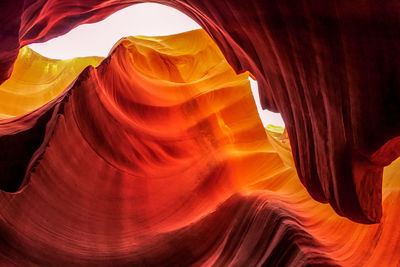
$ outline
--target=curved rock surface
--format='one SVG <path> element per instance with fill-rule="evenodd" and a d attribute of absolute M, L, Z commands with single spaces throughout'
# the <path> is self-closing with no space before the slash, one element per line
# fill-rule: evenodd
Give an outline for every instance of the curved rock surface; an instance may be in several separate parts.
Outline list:
<path fill-rule="evenodd" d="M 358 224 L 338 215 L 330 206 L 313 200 L 297 177 L 287 133 L 273 128 L 264 129 L 258 116 L 248 81 L 248 73 L 236 74 L 214 43 L 204 31 L 199 30 L 174 36 L 160 37 L 130 37 L 121 39 L 107 58 L 96 67 L 87 66 L 75 80 L 74 72 L 62 72 L 62 82 L 72 82 L 57 96 L 61 83 L 56 80 L 43 90 L 40 82 L 35 85 L 34 76 L 40 81 L 43 77 L 31 75 L 31 90 L 44 95 L 49 90 L 48 98 L 32 98 L 41 107 L 21 116 L 0 120 L 0 147 L 9 153 L 1 155 L 1 183 L 4 188 L 15 193 L 0 192 L 0 263 L 10 266 L 78 265 L 95 266 L 180 266 L 184 265 L 241 266 L 395 266 L 400 262 L 400 231 L 396 225 L 399 215 L 400 159 L 385 168 L 383 187 L 383 215 L 379 224 L 371 225 Z M 64 64 L 66 69 L 77 69 L 91 62 L 98 64 L 97 59 L 84 58 L 66 62 L 55 62 L 32 53 L 20 53 L 20 60 L 44 62 L 34 69 L 46 68 L 47 63 Z M 16 78 L 14 85 L 19 86 Z"/>
<path fill-rule="evenodd" d="M 381 197 L 383 168 L 399 156 L 400 117 L 400 48 L 400 3 L 395 0 L 381 2 L 336 0 L 328 3 L 315 0 L 287 1 L 191 0 L 161 0 L 157 1 L 144 1 L 164 4 L 177 8 L 199 22 L 216 42 L 231 65 L 239 72 L 248 70 L 257 78 L 262 102 L 264 107 L 281 113 L 289 134 L 296 167 L 300 180 L 317 201 L 330 203 L 338 214 L 363 223 L 377 223 L 382 216 Z M 80 24 L 98 21 L 119 9 L 141 1 L 131 0 L 120 1 L 104 0 L 78 1 L 44 0 L 14 0 L 1 2 L 0 59 L 0 80 L 4 81 L 10 76 L 13 63 L 20 47 L 33 42 L 44 41 L 64 33 Z"/>

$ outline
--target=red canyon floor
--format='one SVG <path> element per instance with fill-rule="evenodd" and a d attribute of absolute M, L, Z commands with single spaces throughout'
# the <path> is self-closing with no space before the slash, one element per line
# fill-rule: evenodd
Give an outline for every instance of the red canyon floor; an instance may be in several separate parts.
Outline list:
<path fill-rule="evenodd" d="M 91 1 L 71 4 L 49 1 L 2 2 L 0 11 L 8 21 L 0 31 L 4 40 L 0 44 L 0 116 L 0 265 L 9 266 L 200 266 L 398 266 L 400 262 L 400 230 L 397 226 L 400 215 L 400 148 L 398 51 L 399 37 L 394 34 L 399 16 L 394 0 L 377 5 L 366 2 L 358 5 L 336 0 L 323 6 L 313 1 L 301 1 L 291 5 L 274 1 L 250 1 L 242 7 L 238 1 L 173 1 L 168 3 L 196 19 L 205 29 L 164 37 L 129 37 L 119 40 L 106 59 L 95 57 L 61 61 L 45 58 L 26 47 L 19 48 L 33 41 L 44 40 L 61 34 L 80 23 L 96 21 L 133 2 Z M 249 86 L 249 69 L 258 80 L 264 105 L 282 113 L 288 129 L 262 126 Z"/>

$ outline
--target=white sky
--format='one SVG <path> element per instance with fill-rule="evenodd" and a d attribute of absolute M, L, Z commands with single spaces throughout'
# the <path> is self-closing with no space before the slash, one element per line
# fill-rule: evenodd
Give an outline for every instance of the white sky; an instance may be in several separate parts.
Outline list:
<path fill-rule="evenodd" d="M 106 57 L 113 46 L 120 38 L 127 36 L 143 35 L 150 36 L 158 36 L 175 34 L 201 28 L 197 23 L 187 16 L 174 8 L 158 4 L 144 3 L 146 4 L 136 4 L 121 10 L 113 14 L 99 23 L 81 25 L 75 28 L 65 35 L 52 39 L 44 43 L 38 43 L 30 44 L 29 47 L 44 56 L 56 59 L 68 59 L 76 57 L 95 56 L 99 56 Z M 274 113 L 267 110 L 262 110 L 259 99 L 257 81 L 250 79 L 251 86 L 259 114 L 264 126 L 271 124 L 278 126 L 284 126 L 284 123 L 279 113 Z"/>
<path fill-rule="evenodd" d="M 271 112 L 271 111 L 262 109 L 259 97 L 258 85 L 257 81 L 252 79 L 253 78 L 249 78 L 250 82 L 251 88 L 252 93 L 255 100 L 258 112 L 264 126 L 266 126 L 269 124 L 271 124 L 275 126 L 280 126 L 285 127 L 284 122 L 280 114 L 280 113 Z"/>
<path fill-rule="evenodd" d="M 114 13 L 104 20 L 97 23 L 80 25 L 64 35 L 50 40 L 45 43 L 37 43 L 29 45 L 32 49 L 45 56 L 50 58 L 61 59 L 68 59 L 76 57 L 93 56 L 101 56 L 106 57 L 115 43 L 122 37 L 139 35 L 154 36 L 170 35 L 201 28 L 195 21 L 181 12 L 173 8 L 159 4 L 146 3 L 133 5 Z"/>

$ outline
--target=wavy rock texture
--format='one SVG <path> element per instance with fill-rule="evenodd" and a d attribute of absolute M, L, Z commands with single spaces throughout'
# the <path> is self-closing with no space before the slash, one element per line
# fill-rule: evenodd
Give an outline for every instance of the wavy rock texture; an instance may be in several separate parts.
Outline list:
<path fill-rule="evenodd" d="M 9 190 L 17 193 L 0 192 L 0 263 L 11 266 L 51 265 L 152 266 L 212 265 L 217 266 L 254 266 L 263 264 L 267 266 L 396 266 L 400 261 L 400 230 L 396 226 L 398 216 L 400 159 L 385 169 L 383 188 L 383 215 L 379 225 L 362 225 L 341 217 L 328 205 L 313 200 L 300 182 L 296 173 L 287 132 L 275 127 L 263 128 L 249 86 L 248 73 L 236 74 L 213 42 L 203 30 L 166 37 L 130 37 L 121 39 L 107 58 L 96 67 L 87 66 L 75 80 L 75 71 L 63 72 L 42 91 L 42 76 L 31 75 L 30 88 L 47 97 L 31 98 L 35 105 L 44 105 L 26 115 L 2 120 L 0 126 L 0 147 L 10 152 L 2 157 L 2 184 L 10 184 Z M 68 70 L 76 70 L 89 63 L 98 64 L 98 59 L 83 58 L 65 62 L 56 62 L 30 52 L 21 54 L 16 66 L 23 61 L 40 73 L 53 64 Z M 61 87 L 71 81 L 70 85 L 52 100 Z M 16 87 L 25 87 L 16 81 Z M 13 101 L 20 102 L 14 94 Z"/>
<path fill-rule="evenodd" d="M 13 73 L 9 79 L 0 86 L 0 118 L 10 118 L 30 112 L 44 105 L 53 100 L 75 79 L 80 72 L 89 65 L 98 65 L 102 59 L 98 57 L 84 58 L 78 58 L 70 60 L 54 60 L 43 57 L 27 47 L 24 47 L 20 52 L 19 56 L 15 64 Z M 2 171 L 0 178 L 0 182 L 3 190 L 10 192 L 14 192 L 26 184 L 21 184 L 25 175 L 26 168 L 32 156 L 42 143 L 45 135 L 46 124 L 54 111 L 54 104 L 50 104 L 45 108 L 33 112 L 36 114 L 22 116 L 15 120 L 20 122 L 11 124 L 6 120 L 0 122 L 0 144 L 1 150 L 8 152 L 0 154 L 0 167 Z"/>
<path fill-rule="evenodd" d="M 81 73 L 83 69 L 89 65 L 97 66 L 104 58 L 98 57 L 77 58 L 69 60 L 57 60 L 46 58 L 38 54 L 27 46 L 20 50 L 20 53 L 14 65 L 14 70 L 9 79 L 0 86 L 0 118 L 8 118 L 28 113 L 42 106 L 55 98 Z"/>
<path fill-rule="evenodd" d="M 305 0 L 297 1 L 181 0 L 139 1 L 134 0 L 116 1 L 110 0 L 72 1 L 50 0 L 14 0 L 1 2 L 0 61 L 0 81 L 8 78 L 19 48 L 32 42 L 43 41 L 64 33 L 80 24 L 98 21 L 119 9 L 138 2 L 156 2 L 177 8 L 201 24 L 216 42 L 231 65 L 239 72 L 248 70 L 257 78 L 262 102 L 265 107 L 281 113 L 287 127 L 292 147 L 296 168 L 301 181 L 316 200 L 330 203 L 337 213 L 358 222 L 369 223 L 378 223 L 382 215 L 381 198 L 383 168 L 399 156 L 400 117 L 400 52 L 400 3 L 395 0 L 382 1 L 342 0 L 331 1 Z M 8 184 L 0 184 L 1 188 L 6 189 Z"/>

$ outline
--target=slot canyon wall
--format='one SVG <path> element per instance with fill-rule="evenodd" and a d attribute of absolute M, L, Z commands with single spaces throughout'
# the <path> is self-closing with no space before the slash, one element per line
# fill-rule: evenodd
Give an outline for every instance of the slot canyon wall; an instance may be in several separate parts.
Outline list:
<path fill-rule="evenodd" d="M 0 261 L 10 265 L 191 265 L 237 265 L 298 266 L 315 265 L 332 266 L 397 265 L 400 260 L 400 232 L 396 227 L 399 200 L 400 112 L 400 3 L 396 1 L 256 1 L 211 1 L 206 0 L 166 1 L 148 1 L 173 6 L 195 20 L 205 29 L 173 36 L 153 38 L 128 37 L 118 41 L 106 59 L 94 57 L 60 61 L 45 58 L 23 46 L 62 35 L 80 24 L 100 21 L 117 10 L 142 1 L 101 1 L 19 0 L 0 2 L 0 79 L 3 83 L 0 87 L 0 167 Z M 261 124 L 249 87 L 247 70 L 257 79 L 262 103 L 265 108 L 282 113 L 288 136 L 266 131 Z"/>

